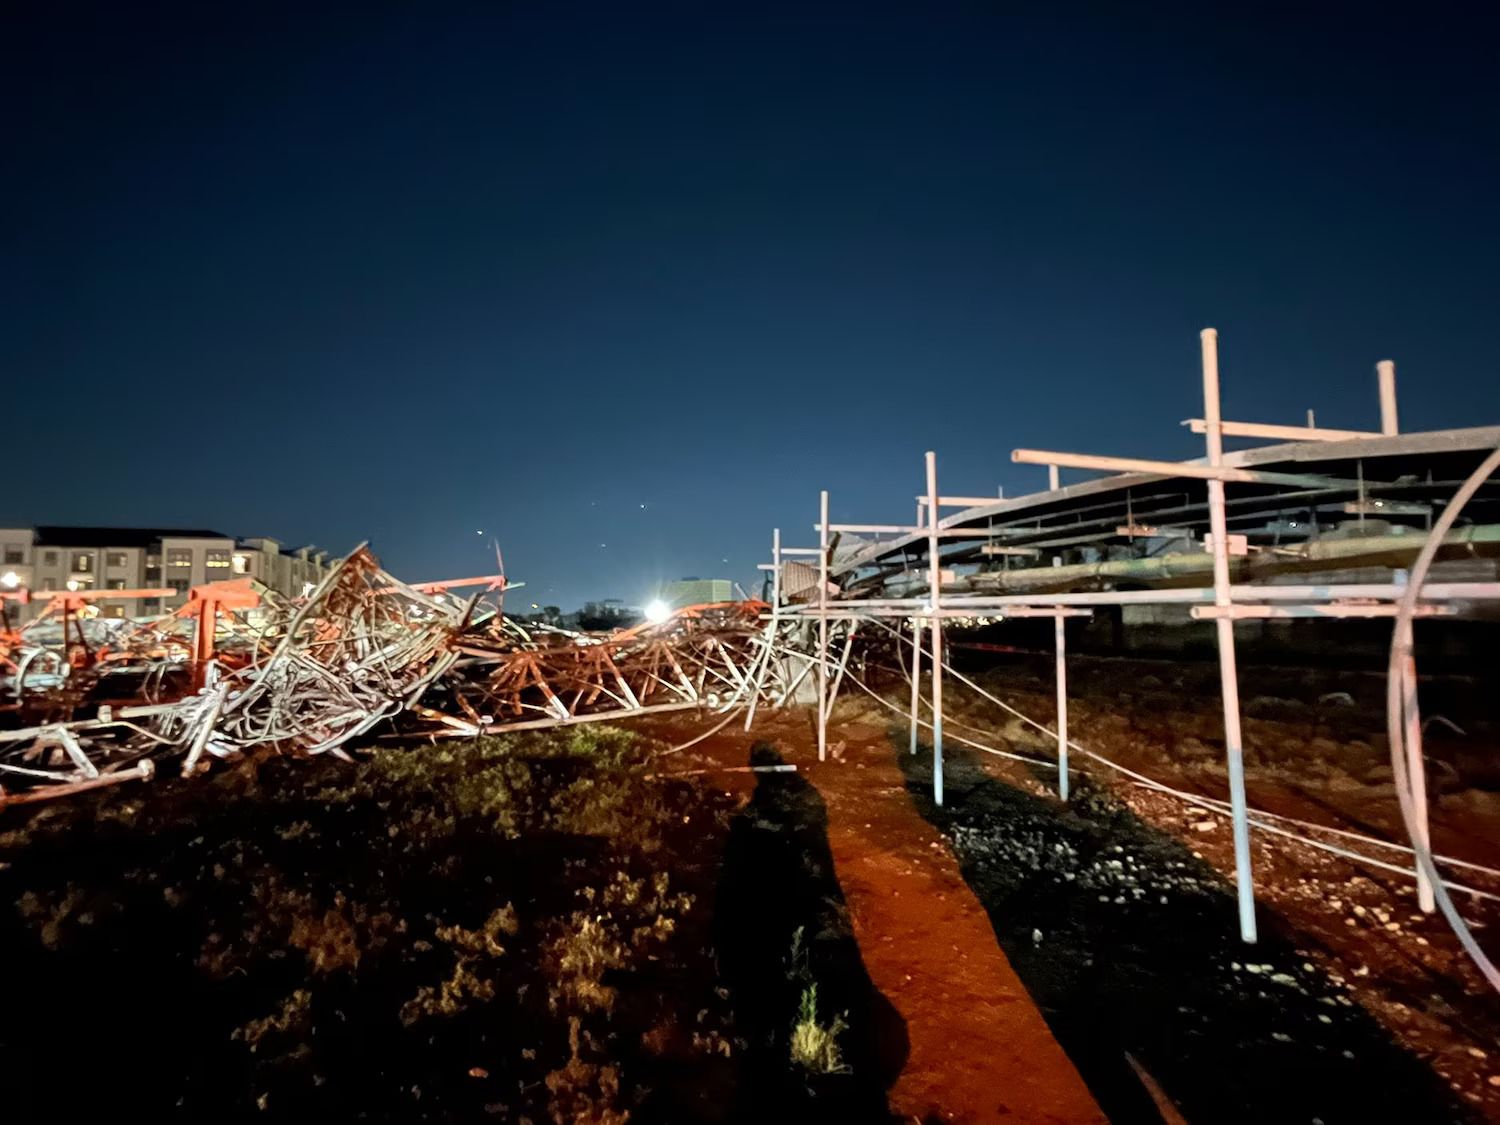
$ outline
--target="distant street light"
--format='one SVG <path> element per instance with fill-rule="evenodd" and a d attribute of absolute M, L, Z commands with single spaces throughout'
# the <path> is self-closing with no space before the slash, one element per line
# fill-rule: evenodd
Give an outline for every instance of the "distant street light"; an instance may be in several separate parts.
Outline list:
<path fill-rule="evenodd" d="M 0 584 L 9 589 L 14 589 L 18 587 L 20 583 L 20 577 L 14 570 L 6 572 L 3 576 L 0 576 Z"/>

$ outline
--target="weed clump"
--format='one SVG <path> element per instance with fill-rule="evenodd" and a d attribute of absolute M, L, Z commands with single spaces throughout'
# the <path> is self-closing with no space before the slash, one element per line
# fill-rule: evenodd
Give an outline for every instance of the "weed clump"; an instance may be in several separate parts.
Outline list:
<path fill-rule="evenodd" d="M 493 911 L 479 929 L 473 930 L 456 925 L 437 926 L 434 935 L 455 953 L 454 967 L 449 977 L 436 986 L 425 985 L 401 1007 L 399 1017 L 403 1025 L 409 1026 L 433 1016 L 453 1017 L 474 1003 L 492 1001 L 496 994 L 496 985 L 489 972 L 490 965 L 505 955 L 506 951 L 499 941 L 500 935 L 513 936 L 518 932 L 519 924 L 513 905 L 509 903 Z"/>
<path fill-rule="evenodd" d="M 847 1027 L 845 1020 L 836 1014 L 828 1025 L 821 1022 L 818 1015 L 817 984 L 812 982 L 802 991 L 797 1018 L 792 1029 L 790 1044 L 791 1059 L 797 1065 L 812 1073 L 825 1075 L 849 1073 L 850 1068 L 844 1065 L 837 1038 Z"/>
<path fill-rule="evenodd" d="M 231 1033 L 231 1038 L 245 1043 L 252 1053 L 258 1052 L 263 1040 L 272 1035 L 284 1036 L 294 1031 L 303 1036 L 310 1030 L 310 1021 L 312 994 L 309 989 L 297 989 L 283 1000 L 277 1011 L 267 1016 L 249 1021 Z"/>

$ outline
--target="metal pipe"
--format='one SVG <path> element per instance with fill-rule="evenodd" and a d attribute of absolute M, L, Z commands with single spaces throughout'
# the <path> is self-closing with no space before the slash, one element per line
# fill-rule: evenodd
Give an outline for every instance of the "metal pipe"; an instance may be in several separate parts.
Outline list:
<path fill-rule="evenodd" d="M 1214 602 L 1214 590 L 1209 586 L 1147 590 L 1120 590 L 1025 594 L 1004 594 L 950 597 L 945 604 L 951 609 L 1000 609 L 1010 606 L 1026 607 L 1185 604 L 1206 604 Z M 1231 586 L 1231 598 L 1234 603 L 1287 602 L 1325 603 L 1343 599 L 1399 600 L 1405 587 L 1390 583 L 1352 584 L 1261 586 L 1244 584 Z M 1452 582 L 1426 584 L 1421 594 L 1421 604 L 1434 604 L 1453 601 L 1500 601 L 1500 582 Z M 842 611 L 866 608 L 890 608 L 925 611 L 925 603 L 918 597 L 839 600 L 836 604 Z M 805 615 L 810 607 L 788 607 L 790 615 Z"/>
<path fill-rule="evenodd" d="M 1200 620 L 1209 620 L 1226 617 L 1236 620 L 1257 620 L 1317 617 L 1370 619 L 1377 618 L 1392 618 L 1398 615 L 1398 607 L 1392 603 L 1373 604 L 1277 605 L 1191 606 L 1189 612 L 1191 617 Z M 1436 605 L 1424 605 L 1417 608 L 1417 616 L 1457 616 L 1457 610 L 1454 606 Z"/>
<path fill-rule="evenodd" d="M 1415 661 L 1411 638 L 1411 626 L 1409 620 L 1405 626 L 1405 636 L 1401 675 L 1407 765 L 1414 816 L 1413 847 L 1430 851 L 1430 834 L 1420 711 L 1418 701 Z M 1416 869 L 1419 906 L 1424 913 L 1432 913 L 1436 910 L 1432 883 L 1419 863 Z"/>
<path fill-rule="evenodd" d="M 1253 944 L 1257 939 L 1244 768 L 1236 657 L 1232 617 L 1223 616 L 1216 618 L 1228 775 L 1232 815 L 1238 901 L 1242 941 Z M 1217 341 L 1217 330 L 1208 327 L 1200 333 L 1202 358 L 1207 455 L 1210 468 L 1220 467 L 1223 458 Z M 1232 604 L 1223 477 L 1208 480 L 1208 495 L 1213 546 L 1214 605 L 1226 609 Z"/>
<path fill-rule="evenodd" d="M 822 763 L 826 758 L 827 731 L 826 724 L 828 623 L 827 608 L 827 593 L 829 564 L 828 553 L 829 493 L 824 489 L 820 494 L 819 606 L 818 687 L 818 760 Z"/>
<path fill-rule="evenodd" d="M 871 534 L 911 534 L 919 532 L 924 528 L 901 525 L 869 524 L 834 524 L 829 526 L 828 530 L 835 532 L 841 532 Z M 821 525 L 815 525 L 813 530 L 822 530 Z"/>
<path fill-rule="evenodd" d="M 1026 464 L 1041 464 L 1115 473 L 1138 473 L 1173 478 L 1187 478 L 1288 486 L 1300 488 L 1315 488 L 1332 486 L 1341 483 L 1328 477 L 1226 467 L 1221 462 L 1208 464 L 1086 454 L 1020 448 L 1012 451 L 1012 462 Z"/>
<path fill-rule="evenodd" d="M 921 654 L 922 650 L 922 623 L 920 617 L 912 616 L 910 620 L 913 633 L 912 652 L 910 720 L 910 754 L 915 757 L 918 747 Z"/>
<path fill-rule="evenodd" d="M 1059 780 L 1059 797 L 1066 803 L 1069 799 L 1068 748 L 1068 713 L 1066 679 L 1065 634 L 1065 611 L 1060 611 L 1054 620 L 1056 700 L 1057 716 L 1057 749 Z"/>
<path fill-rule="evenodd" d="M 1221 433 L 1226 436 L 1275 439 L 1291 441 L 1309 441 L 1330 442 L 1379 437 L 1380 433 L 1314 427 L 1311 421 L 1304 427 L 1270 424 L 1220 421 Z M 1205 434 L 1207 429 L 1206 420 L 1196 418 L 1185 421 L 1194 434 Z"/>
<path fill-rule="evenodd" d="M 830 714 L 840 688 L 849 661 L 859 624 L 859 620 L 853 620 L 850 624 L 840 662 L 833 679 L 827 704 L 824 710 L 825 718 Z"/>
<path fill-rule="evenodd" d="M 1390 436 L 1399 434 L 1395 378 L 1395 363 L 1390 360 L 1381 360 L 1376 365 L 1379 391 L 1381 422 L 1381 431 L 1383 435 Z"/>
<path fill-rule="evenodd" d="M 919 608 L 923 618 L 966 619 L 978 616 L 993 616 L 1000 619 L 1021 618 L 1085 617 L 1092 616 L 1092 609 L 1069 609 L 1027 606 L 993 612 L 985 610 L 957 609 L 947 606 L 935 612 L 929 610 L 924 606 Z M 896 619 L 908 616 L 911 609 L 870 608 L 851 610 L 838 609 L 839 603 L 834 603 L 828 614 L 829 621 L 876 619 Z"/>
<path fill-rule="evenodd" d="M 934 801 L 939 808 L 943 805 L 942 740 L 942 620 L 939 615 L 941 592 L 941 563 L 938 553 L 938 492 L 934 451 L 929 451 L 925 454 L 928 499 L 928 547 L 930 604 L 933 614 L 930 627 L 932 650 L 933 773 Z"/>

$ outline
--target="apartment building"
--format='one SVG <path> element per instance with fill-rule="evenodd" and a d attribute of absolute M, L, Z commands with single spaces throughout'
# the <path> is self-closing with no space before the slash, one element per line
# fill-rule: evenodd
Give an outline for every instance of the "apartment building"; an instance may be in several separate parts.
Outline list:
<path fill-rule="evenodd" d="M 726 579 L 707 579 L 691 576 L 662 584 L 658 597 L 668 606 L 673 608 L 730 601 L 734 599 L 733 581 Z"/>
<path fill-rule="evenodd" d="M 278 541 L 266 538 L 237 539 L 212 530 L 39 526 L 16 529 L 0 528 L 0 589 L 29 589 L 38 595 L 61 590 L 127 590 L 149 588 L 171 589 L 172 595 L 158 598 L 97 599 L 102 615 L 111 617 L 150 616 L 175 609 L 186 601 L 190 587 L 247 576 L 282 594 L 296 597 L 325 576 L 330 562 L 326 552 L 310 547 L 284 549 Z M 21 614 L 23 620 L 37 612 L 35 604 Z"/>

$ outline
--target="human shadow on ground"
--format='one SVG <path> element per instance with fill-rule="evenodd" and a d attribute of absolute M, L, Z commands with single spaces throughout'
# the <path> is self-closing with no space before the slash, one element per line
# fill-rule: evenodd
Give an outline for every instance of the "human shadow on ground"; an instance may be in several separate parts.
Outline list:
<path fill-rule="evenodd" d="M 910 757 L 903 746 L 896 752 L 916 807 L 949 838 L 967 882 L 984 905 L 1006 955 L 1106 1114 L 1114 1123 L 1162 1120 L 1134 1066 L 1148 1073 L 1190 1122 L 1362 1122 L 1377 1120 L 1466 1121 L 1474 1117 L 1437 1076 L 1310 963 L 1295 947 L 1312 942 L 1261 906 L 1259 943 L 1241 944 L 1232 887 L 1182 842 L 1142 821 L 1106 792 L 1084 780 L 1067 808 L 996 780 L 963 748 L 945 747 L 945 805 L 931 801 L 931 748 Z"/>
<path fill-rule="evenodd" d="M 740 1036 L 749 1042 L 746 1075 L 736 1110 L 737 1120 L 760 1121 L 778 1118 L 854 1121 L 890 1120 L 885 1093 L 904 1065 L 909 1050 L 905 1021 L 873 984 L 865 968 L 836 876 L 827 834 L 827 811 L 816 789 L 790 768 L 772 747 L 760 743 L 750 752 L 752 766 L 783 768 L 758 774 L 754 797 L 732 822 L 725 852 L 715 915 L 715 938 L 722 977 L 729 986 Z M 844 1023 L 836 1038 L 839 1058 L 829 1073 L 792 1063 L 793 1026 L 806 1014 L 808 1004 L 825 1030 Z"/>

